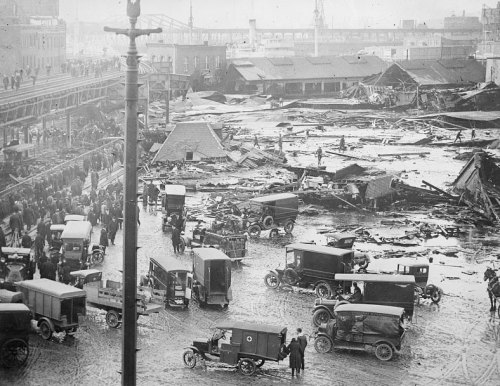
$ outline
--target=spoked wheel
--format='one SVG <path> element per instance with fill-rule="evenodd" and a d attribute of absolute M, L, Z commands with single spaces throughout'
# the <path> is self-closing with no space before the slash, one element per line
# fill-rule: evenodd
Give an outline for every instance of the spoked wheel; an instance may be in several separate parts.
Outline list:
<path fill-rule="evenodd" d="M 273 288 L 274 289 L 278 288 L 280 281 L 279 277 L 275 274 L 271 272 L 269 272 L 264 278 L 265 285 L 269 288 Z"/>
<path fill-rule="evenodd" d="M 40 333 L 43 339 L 48 340 L 50 340 L 52 336 L 52 330 L 48 322 L 44 320 L 40 323 L 39 327 L 40 329 Z"/>
<path fill-rule="evenodd" d="M 326 353 L 332 350 L 333 344 L 331 340 L 328 337 L 324 336 L 320 336 L 316 338 L 314 342 L 314 346 L 317 352 L 320 353 Z"/>
<path fill-rule="evenodd" d="M 331 316 L 329 312 L 325 309 L 319 309 L 314 312 L 313 317 L 313 324 L 317 327 L 328 322 L 331 318 Z"/>
<path fill-rule="evenodd" d="M 269 215 L 263 218 L 262 223 L 265 229 L 270 229 L 272 226 L 274 222 L 274 220 L 272 216 Z"/>
<path fill-rule="evenodd" d="M 435 288 L 431 295 L 431 298 L 432 302 L 436 303 L 436 304 L 440 302 L 442 295 L 442 293 L 440 289 L 439 288 Z"/>
<path fill-rule="evenodd" d="M 273 239 L 278 238 L 279 234 L 279 233 L 278 229 L 271 229 L 270 233 L 269 234 L 269 238 Z"/>
<path fill-rule="evenodd" d="M 19 366 L 23 365 L 26 361 L 29 355 L 29 349 L 28 345 L 24 340 L 20 339 L 10 339 L 5 342 L 0 348 L 0 364 L 6 367 L 12 367 Z"/>
<path fill-rule="evenodd" d="M 331 286 L 327 283 L 325 282 L 321 282 L 317 284 L 315 291 L 318 297 L 323 298 L 330 298 L 333 292 Z"/>
<path fill-rule="evenodd" d="M 393 350 L 391 346 L 389 344 L 385 343 L 381 343 L 376 346 L 375 350 L 375 354 L 378 359 L 384 361 L 388 361 L 392 358 L 393 354 Z"/>
<path fill-rule="evenodd" d="M 255 364 L 257 368 L 259 368 L 263 366 L 265 364 L 265 360 L 263 359 L 259 359 L 255 361 Z"/>
<path fill-rule="evenodd" d="M 186 350 L 183 354 L 183 361 L 186 367 L 190 368 L 194 368 L 195 367 L 197 362 L 196 355 L 192 350 Z"/>
<path fill-rule="evenodd" d="M 249 226 L 247 230 L 250 237 L 253 238 L 257 238 L 260 236 L 261 230 L 260 226 L 256 224 Z"/>
<path fill-rule="evenodd" d="M 284 230 L 286 234 L 291 234 L 293 232 L 294 226 L 294 222 L 290 220 L 286 222 L 284 226 Z"/>
<path fill-rule="evenodd" d="M 252 375 L 255 373 L 256 369 L 256 364 L 252 359 L 248 358 L 244 358 L 239 360 L 238 367 L 242 374 L 247 375 Z"/>
<path fill-rule="evenodd" d="M 92 262 L 95 264 L 102 264 L 104 260 L 104 253 L 100 252 L 94 252 L 92 255 Z"/>
<path fill-rule="evenodd" d="M 118 312 L 114 310 L 109 310 L 106 315 L 106 322 L 109 327 L 114 328 L 118 328 L 120 325 L 120 317 Z"/>

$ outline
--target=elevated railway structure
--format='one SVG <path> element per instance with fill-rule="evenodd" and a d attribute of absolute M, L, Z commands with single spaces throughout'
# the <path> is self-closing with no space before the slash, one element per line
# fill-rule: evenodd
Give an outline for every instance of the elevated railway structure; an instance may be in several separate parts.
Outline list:
<path fill-rule="evenodd" d="M 109 96 L 111 89 L 120 85 L 124 74 L 118 71 L 112 71 L 104 74 L 99 78 L 83 77 L 75 78 L 66 76 L 55 78 L 45 83 L 41 83 L 31 87 L 27 86 L 16 91 L 7 90 L 0 93 L 0 128 L 4 128 L 10 125 L 22 124 L 52 115 L 68 112 L 82 105 L 99 101 Z"/>

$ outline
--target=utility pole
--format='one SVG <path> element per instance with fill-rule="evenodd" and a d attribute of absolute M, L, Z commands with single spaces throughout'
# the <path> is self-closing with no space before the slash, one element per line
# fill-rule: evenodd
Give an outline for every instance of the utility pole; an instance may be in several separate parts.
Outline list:
<path fill-rule="evenodd" d="M 125 149 L 125 165 L 124 230 L 123 257 L 123 292 L 122 367 L 121 371 L 122 385 L 131 386 L 136 386 L 136 305 L 137 283 L 137 196 L 137 121 L 138 99 L 138 54 L 135 39 L 140 36 L 163 32 L 160 28 L 154 29 L 137 29 L 136 25 L 140 12 L 140 0 L 127 0 L 127 13 L 130 23 L 130 29 L 120 29 L 104 27 L 104 31 L 128 36 L 130 40 L 126 61 L 127 65 L 125 86 L 126 116 Z"/>

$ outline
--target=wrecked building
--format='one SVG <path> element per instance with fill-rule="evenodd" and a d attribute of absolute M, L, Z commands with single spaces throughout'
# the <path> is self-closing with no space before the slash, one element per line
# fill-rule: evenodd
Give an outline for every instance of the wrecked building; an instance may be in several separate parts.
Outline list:
<path fill-rule="evenodd" d="M 483 153 L 475 153 L 463 168 L 453 183 L 453 188 L 455 192 L 461 194 L 461 200 L 481 213 L 491 221 L 497 221 L 500 217 L 500 168 L 488 154 Z"/>
<path fill-rule="evenodd" d="M 368 76 L 380 73 L 386 66 L 382 60 L 375 56 L 346 56 L 341 57 L 325 56 L 321 57 L 294 57 L 234 59 L 228 67 L 226 79 L 226 92 L 245 92 L 269 94 L 290 97 L 304 96 L 337 95 L 341 91 L 359 82 Z"/>

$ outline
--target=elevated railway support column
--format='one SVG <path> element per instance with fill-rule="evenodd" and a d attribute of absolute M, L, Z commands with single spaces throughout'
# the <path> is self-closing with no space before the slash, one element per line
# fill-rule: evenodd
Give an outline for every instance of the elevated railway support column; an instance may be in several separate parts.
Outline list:
<path fill-rule="evenodd" d="M 70 147 L 72 146 L 71 127 L 71 115 L 69 111 L 67 111 L 66 114 L 66 120 L 67 138 L 67 143 L 68 147 Z"/>
<path fill-rule="evenodd" d="M 48 118 L 44 117 L 42 119 L 42 128 L 43 144 L 46 145 L 47 143 L 47 119 Z"/>

